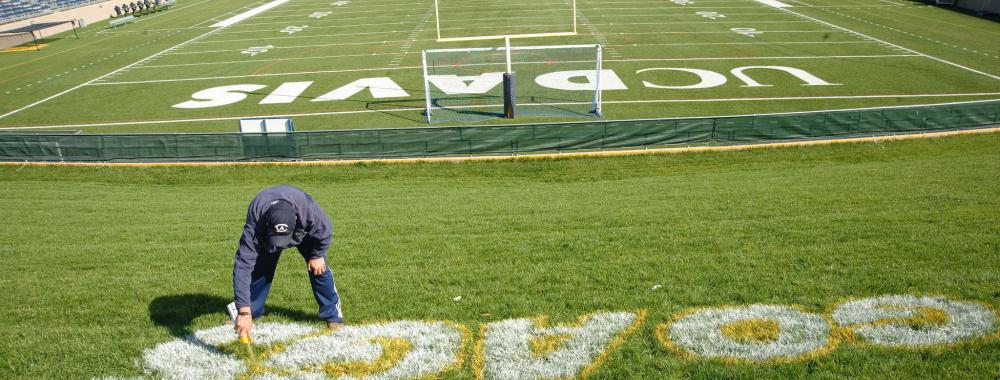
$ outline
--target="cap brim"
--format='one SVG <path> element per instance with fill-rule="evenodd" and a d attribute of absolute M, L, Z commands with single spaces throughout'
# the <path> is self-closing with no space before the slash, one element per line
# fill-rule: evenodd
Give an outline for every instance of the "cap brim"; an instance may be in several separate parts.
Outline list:
<path fill-rule="evenodd" d="M 286 247 L 290 244 L 292 237 L 290 233 L 285 235 L 275 235 L 269 236 L 268 240 L 272 247 Z"/>

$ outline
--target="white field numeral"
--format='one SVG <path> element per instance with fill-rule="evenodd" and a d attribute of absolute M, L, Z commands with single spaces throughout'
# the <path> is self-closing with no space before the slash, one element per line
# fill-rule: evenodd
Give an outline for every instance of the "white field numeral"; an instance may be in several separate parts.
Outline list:
<path fill-rule="evenodd" d="M 694 4 L 694 1 L 688 0 L 671 0 L 673 4 L 684 6 L 692 4 Z"/>
<path fill-rule="evenodd" d="M 700 12 L 696 12 L 696 14 L 702 16 L 700 17 L 708 18 L 714 20 L 719 18 L 723 18 L 727 17 L 723 14 L 713 11 L 698 11 Z"/>
<path fill-rule="evenodd" d="M 307 17 L 319 19 L 330 15 L 333 12 L 327 11 L 323 12 L 314 12 Z"/>
<path fill-rule="evenodd" d="M 750 37 L 754 37 L 764 33 L 761 31 L 759 31 L 753 28 L 731 28 L 730 30 L 738 34 Z"/>
<path fill-rule="evenodd" d="M 292 34 L 303 31 L 305 29 L 309 27 L 307 25 L 303 25 L 301 26 L 290 26 L 286 27 L 279 32 L 283 33 L 287 33 L 291 35 Z"/>
<path fill-rule="evenodd" d="M 268 46 L 250 47 L 240 53 L 245 54 L 246 54 L 252 57 L 258 54 L 263 53 L 268 51 L 275 47 L 272 45 L 266 45 Z"/>
<path fill-rule="evenodd" d="M 341 1 L 337 1 L 330 4 L 331 5 L 340 7 L 338 6 L 341 6 L 347 5 L 351 2 L 342 0 Z"/>

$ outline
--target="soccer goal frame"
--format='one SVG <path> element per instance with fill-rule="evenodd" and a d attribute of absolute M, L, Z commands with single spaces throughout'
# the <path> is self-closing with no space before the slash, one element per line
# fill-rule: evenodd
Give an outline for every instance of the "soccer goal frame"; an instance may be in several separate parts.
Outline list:
<path fill-rule="evenodd" d="M 434 111 L 434 99 L 432 95 L 428 59 L 428 54 L 445 53 L 472 53 L 476 52 L 485 53 L 503 51 L 505 55 L 506 71 L 503 78 L 504 106 L 504 118 L 514 118 L 517 94 L 514 84 L 514 74 L 512 58 L 512 51 L 526 51 L 572 49 L 594 49 L 595 59 L 594 75 L 593 79 L 594 87 L 594 92 L 591 102 L 590 112 L 597 116 L 603 116 L 602 107 L 603 102 L 601 80 L 603 68 L 603 46 L 599 44 L 577 45 L 529 46 L 519 46 L 511 47 L 509 38 L 505 38 L 506 45 L 501 47 L 477 48 L 435 49 L 422 51 L 422 65 L 425 96 L 425 117 L 427 122 L 431 124 Z"/>
<path fill-rule="evenodd" d="M 570 36 L 577 35 L 577 9 L 576 0 L 570 0 L 571 4 L 572 20 L 572 30 L 570 31 L 543 33 L 513 34 L 506 34 L 481 36 L 455 37 L 442 38 L 441 28 L 439 0 L 434 0 L 435 23 L 437 34 L 437 42 L 454 42 L 469 41 L 492 40 L 519 38 L 555 37 L 566 36 Z"/>

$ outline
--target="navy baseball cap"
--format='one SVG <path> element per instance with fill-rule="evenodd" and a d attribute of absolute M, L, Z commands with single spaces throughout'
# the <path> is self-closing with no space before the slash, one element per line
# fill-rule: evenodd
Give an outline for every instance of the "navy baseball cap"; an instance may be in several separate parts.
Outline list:
<path fill-rule="evenodd" d="M 297 218 L 294 207 L 288 202 L 283 200 L 273 201 L 265 214 L 264 219 L 266 225 L 268 241 L 272 247 L 286 248 L 290 245 Z"/>

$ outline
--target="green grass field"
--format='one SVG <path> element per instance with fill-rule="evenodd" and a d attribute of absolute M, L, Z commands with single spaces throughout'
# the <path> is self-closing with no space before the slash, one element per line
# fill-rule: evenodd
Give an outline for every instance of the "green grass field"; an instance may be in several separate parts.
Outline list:
<path fill-rule="evenodd" d="M 545 318 L 556 325 L 608 314 L 638 316 L 620 335 L 579 340 L 571 333 L 537 333 L 517 351 L 553 367 L 570 364 L 568 349 L 581 341 L 601 348 L 566 376 L 606 379 L 719 378 L 1000 378 L 1000 175 L 1000 133 L 986 133 L 914 140 L 638 156 L 403 164 L 374 163 L 315 166 L 121 167 L 0 165 L 6 231 L 0 237 L 0 379 L 169 377 L 172 372 L 149 371 L 156 359 L 177 368 L 206 367 L 194 350 L 210 351 L 253 368 L 246 350 L 228 342 L 172 350 L 223 324 L 232 294 L 232 258 L 251 197 L 265 187 L 290 182 L 309 192 L 331 214 L 336 230 L 330 256 L 347 321 L 342 333 L 404 321 L 445 321 L 466 334 L 454 356 L 461 363 L 430 376 L 456 379 L 495 378 L 486 366 L 500 362 L 489 335 L 514 318 Z M 180 0 L 177 6 L 112 30 L 102 21 L 69 35 L 50 36 L 41 51 L 0 52 L 0 132 L 235 132 L 240 117 L 291 116 L 298 130 L 448 126 L 423 120 L 422 50 L 499 46 L 501 41 L 441 42 L 437 39 L 515 33 L 564 32 L 576 23 L 577 35 L 513 40 L 515 45 L 602 45 L 604 119 L 719 116 L 959 102 L 1000 99 L 1000 25 L 993 21 L 909 0 L 577 0 L 575 16 L 570 0 L 440 0 L 437 18 L 433 0 Z M 786 320 L 749 318 L 716 327 L 725 338 L 694 340 L 711 350 L 721 340 L 790 347 L 787 339 L 821 340 L 822 345 L 771 360 L 708 359 L 683 343 L 685 323 L 716 308 L 772 304 L 812 318 L 829 331 L 809 337 Z M 268 344 L 268 323 L 321 327 L 301 259 L 291 250 L 282 261 L 261 323 L 258 349 L 271 375 L 290 375 L 273 364 L 303 342 Z M 586 92 L 554 89 L 546 74 L 594 68 L 589 56 L 538 52 L 514 60 L 523 107 L 568 107 L 589 101 Z M 341 343 L 350 354 L 379 350 L 373 358 L 327 360 L 321 368 L 329 374 L 388 374 L 418 353 L 419 342 L 380 335 Z M 461 74 L 460 84 L 472 89 L 499 65 L 474 57 L 434 65 L 434 75 Z M 944 297 L 939 306 L 894 303 L 848 315 L 839 307 L 881 295 Z M 906 343 L 933 335 L 938 341 L 920 346 L 889 347 L 860 332 L 866 329 L 906 335 Z M 495 94 L 474 95 L 465 108 L 475 113 L 496 105 Z M 578 121 L 582 118 L 527 116 L 514 123 Z M 277 6 L 230 25 L 224 23 L 268 3 Z M 487 119 L 454 123 L 493 125 L 510 121 Z"/>
<path fill-rule="evenodd" d="M 499 46 L 501 41 L 438 42 L 433 1 L 367 0 L 293 0 L 227 27 L 212 25 L 266 3 L 229 0 L 182 0 L 175 8 L 140 18 L 139 22 L 111 30 L 104 21 L 82 30 L 78 40 L 67 34 L 56 36 L 42 51 L 0 52 L 0 127 L 95 132 L 183 132 L 234 131 L 240 117 L 293 115 L 298 130 L 427 126 L 421 113 L 424 101 L 420 51 L 427 49 Z M 634 0 L 610 2 L 578 0 L 576 36 L 514 40 L 515 45 L 603 44 L 605 69 L 613 71 L 624 87 L 604 92 L 605 119 L 731 115 L 984 100 L 1000 97 L 1000 26 L 995 22 L 908 0 L 790 0 L 786 9 L 751 0 L 673 1 Z M 443 38 L 510 33 L 563 32 L 573 21 L 568 1 L 504 2 L 443 0 L 440 30 Z M 246 85 L 236 92 L 247 97 L 234 103 L 203 108 L 175 108 L 197 92 L 217 87 Z M 314 101 L 337 89 L 365 78 L 388 78 L 400 92 L 376 95 L 367 89 L 338 100 Z M 547 70 L 581 69 L 571 64 L 544 66 L 519 64 L 519 89 L 531 93 L 534 76 Z M 829 85 L 812 85 L 784 71 L 753 67 L 741 72 L 763 86 L 750 86 L 732 70 L 757 66 L 780 66 L 802 70 Z M 297 95 L 260 104 L 283 85 L 306 87 Z M 698 86 L 700 79 L 690 69 L 713 72 L 725 82 L 705 81 L 700 88 L 661 88 Z M 524 117 L 516 122 L 580 120 L 576 118 Z M 549 103 L 580 96 L 550 96 Z"/>
<path fill-rule="evenodd" d="M 890 294 L 930 294 L 1000 306 L 1000 211 L 1000 134 L 987 134 L 895 142 L 844 144 L 816 147 L 631 157 L 396 165 L 368 164 L 314 167 L 127 168 L 0 167 L 4 193 L 5 234 L 0 235 L 0 378 L 81 378 L 140 375 L 134 364 L 152 346 L 222 323 L 231 294 L 232 259 L 249 198 L 266 185 L 293 182 L 311 193 L 331 215 L 337 230 L 330 255 L 349 324 L 414 319 L 455 321 L 477 332 L 479 324 L 511 318 L 548 315 L 555 323 L 600 310 L 648 310 L 647 320 L 593 372 L 593 378 L 996 378 L 1000 373 L 1000 341 L 996 335 L 959 346 L 912 350 L 843 343 L 827 354 L 788 364 L 742 364 L 686 359 L 662 347 L 654 336 L 655 326 L 688 308 L 763 303 L 794 305 L 819 314 L 846 298 Z M 292 250 L 281 263 L 264 321 L 294 321 L 319 326 L 301 259 Z M 444 377 L 472 378 L 468 361 Z"/>

